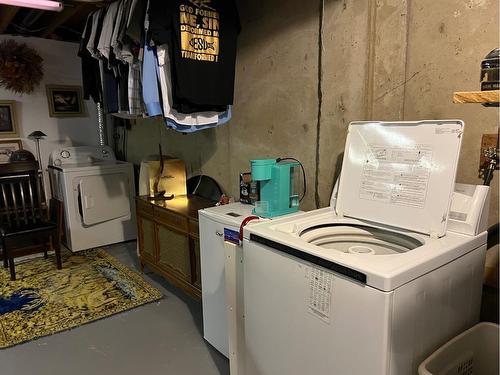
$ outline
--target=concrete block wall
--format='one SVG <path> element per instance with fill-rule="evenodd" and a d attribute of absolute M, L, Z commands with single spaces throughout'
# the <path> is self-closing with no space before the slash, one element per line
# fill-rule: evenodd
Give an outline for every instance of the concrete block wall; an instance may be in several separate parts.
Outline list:
<path fill-rule="evenodd" d="M 238 197 L 238 172 L 248 170 L 251 158 L 294 156 L 303 162 L 307 172 L 308 193 L 302 207 L 307 210 L 328 205 L 334 178 L 338 174 L 348 123 L 355 120 L 406 120 L 459 118 L 465 121 L 466 128 L 457 180 L 461 182 L 479 184 L 478 165 L 482 133 L 497 133 L 499 110 L 474 104 L 460 105 L 452 103 L 452 91 L 478 90 L 480 62 L 488 52 L 499 45 L 498 30 L 498 0 L 323 0 L 302 1 L 298 0 L 238 0 L 243 30 L 239 39 L 235 99 L 232 121 L 226 126 L 192 135 L 182 135 L 166 129 L 159 119 L 140 120 L 131 128 L 128 140 L 128 159 L 138 164 L 145 155 L 157 153 L 159 141 L 163 146 L 164 152 L 185 159 L 189 174 L 203 173 L 214 176 L 231 196 Z M 490 222 L 498 221 L 498 178 L 494 180 Z M 315 174 L 319 185 L 315 189 Z"/>

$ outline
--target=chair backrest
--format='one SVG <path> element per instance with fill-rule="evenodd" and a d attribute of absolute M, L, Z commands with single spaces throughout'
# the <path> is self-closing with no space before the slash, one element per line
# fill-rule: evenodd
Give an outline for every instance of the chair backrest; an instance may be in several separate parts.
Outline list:
<path fill-rule="evenodd" d="M 0 167 L 0 217 L 1 225 L 10 227 L 29 226 L 47 220 L 47 210 L 45 197 L 42 186 L 37 162 L 24 162 L 17 165 L 14 163 Z"/>

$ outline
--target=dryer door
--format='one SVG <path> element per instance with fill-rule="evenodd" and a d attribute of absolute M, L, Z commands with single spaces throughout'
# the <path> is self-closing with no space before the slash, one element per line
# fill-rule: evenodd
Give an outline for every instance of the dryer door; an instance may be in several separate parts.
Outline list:
<path fill-rule="evenodd" d="M 81 177 L 79 180 L 79 191 L 81 202 L 81 212 L 84 225 L 91 225 L 130 215 L 130 202 L 128 174 L 116 172 L 107 174 Z"/>

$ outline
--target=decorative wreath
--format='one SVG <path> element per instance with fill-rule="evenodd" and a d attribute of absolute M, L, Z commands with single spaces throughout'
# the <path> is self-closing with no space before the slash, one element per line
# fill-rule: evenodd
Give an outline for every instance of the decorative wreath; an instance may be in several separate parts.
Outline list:
<path fill-rule="evenodd" d="M 0 42 L 0 86 L 19 94 L 28 94 L 33 92 L 35 88 L 39 85 L 43 77 L 43 60 L 36 50 L 27 46 L 25 43 L 19 43 L 11 39 Z"/>

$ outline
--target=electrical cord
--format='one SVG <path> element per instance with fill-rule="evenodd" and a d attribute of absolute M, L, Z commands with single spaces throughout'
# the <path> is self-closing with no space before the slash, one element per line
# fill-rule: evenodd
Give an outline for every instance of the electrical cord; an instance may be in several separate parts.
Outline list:
<path fill-rule="evenodd" d="M 303 193 L 301 198 L 299 198 L 299 202 L 302 202 L 307 192 L 307 187 L 305 170 L 303 165 L 298 159 L 291 157 L 287 157 L 285 158 L 277 158 L 276 161 L 278 163 L 282 161 L 290 160 L 295 161 L 299 164 L 302 170 L 303 180 L 303 186 L 304 188 Z"/>

